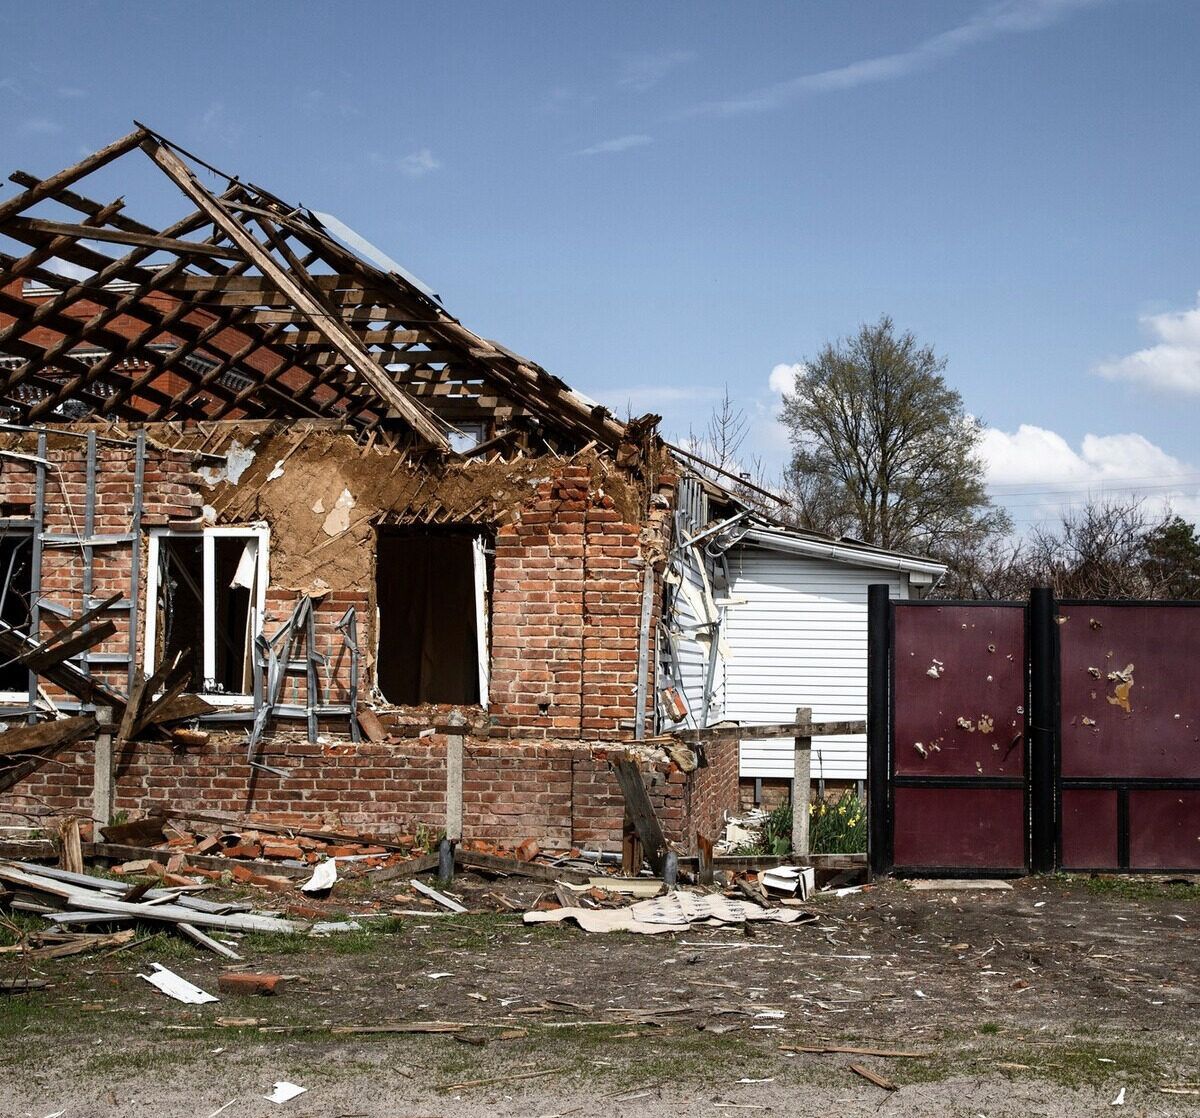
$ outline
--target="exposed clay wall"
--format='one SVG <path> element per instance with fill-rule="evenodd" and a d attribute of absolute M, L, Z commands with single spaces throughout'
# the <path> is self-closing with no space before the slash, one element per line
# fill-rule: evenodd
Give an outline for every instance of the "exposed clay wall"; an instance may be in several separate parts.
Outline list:
<path fill-rule="evenodd" d="M 391 743 L 305 742 L 292 735 L 279 735 L 269 740 L 263 760 L 290 773 L 286 779 L 248 766 L 241 734 L 214 735 L 202 752 L 176 755 L 163 746 L 140 744 L 125 752 L 118 770 L 116 807 L 135 816 L 164 809 L 266 813 L 282 817 L 301 816 L 317 824 L 383 834 L 413 834 L 421 826 L 440 832 L 446 821 L 446 738 L 439 735 Z M 513 845 L 530 836 L 546 847 L 620 848 L 624 801 L 604 748 L 559 741 L 503 741 L 469 737 L 464 745 L 463 798 L 464 836 Z M 712 836 L 719 832 L 713 814 L 721 784 L 731 772 L 736 795 L 737 746 L 732 742 L 709 748 L 709 766 L 687 774 L 669 760 L 643 761 L 643 779 L 667 837 L 682 851 L 694 852 L 696 831 Z M 10 819 L 21 813 L 90 814 L 92 761 L 89 748 L 66 750 L 4 799 L 4 811 Z"/>

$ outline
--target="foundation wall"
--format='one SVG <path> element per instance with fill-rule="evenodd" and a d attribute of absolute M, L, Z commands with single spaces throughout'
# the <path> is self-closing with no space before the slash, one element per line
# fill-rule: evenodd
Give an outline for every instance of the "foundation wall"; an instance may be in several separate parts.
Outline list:
<path fill-rule="evenodd" d="M 249 766 L 242 735 L 214 735 L 201 752 L 175 755 L 163 746 L 136 744 L 119 759 L 115 807 L 133 817 L 165 810 L 252 812 L 296 822 L 296 815 L 315 826 L 345 827 L 378 834 L 415 834 L 420 827 L 438 834 L 446 825 L 446 738 L 438 735 L 392 743 L 310 743 L 280 734 L 269 740 L 262 760 L 291 774 L 285 778 Z M 624 802 L 605 748 L 550 741 L 497 741 L 472 737 L 465 740 L 463 762 L 463 836 L 512 846 L 531 836 L 546 848 L 620 849 Z M 696 830 L 714 836 L 721 810 L 736 803 L 737 745 L 724 743 L 708 751 L 709 765 L 686 774 L 671 762 L 643 762 L 643 779 L 666 835 L 681 851 L 694 852 Z M 14 821 L 21 813 L 90 816 L 92 761 L 88 745 L 64 751 L 2 799 L 0 811 Z"/>

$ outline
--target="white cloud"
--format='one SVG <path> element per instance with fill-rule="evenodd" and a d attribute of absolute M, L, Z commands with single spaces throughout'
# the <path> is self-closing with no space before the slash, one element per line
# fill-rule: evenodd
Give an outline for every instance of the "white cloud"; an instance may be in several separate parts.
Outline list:
<path fill-rule="evenodd" d="M 807 367 L 802 363 L 780 363 L 773 367 L 768 378 L 768 385 L 772 392 L 781 395 L 792 392 L 797 378 L 805 373 Z"/>
<path fill-rule="evenodd" d="M 617 80 L 617 86 L 640 93 L 645 92 L 657 84 L 673 70 L 694 60 L 697 56 L 693 50 L 664 49 L 657 51 L 647 52 L 626 56 L 623 61 L 620 75 Z"/>
<path fill-rule="evenodd" d="M 1057 432 L 1024 423 L 1012 434 L 991 427 L 985 430 L 979 448 L 994 499 L 1010 507 L 1019 522 L 1056 517 L 1064 507 L 1094 499 L 1143 497 L 1152 512 L 1168 507 L 1193 521 L 1200 517 L 1200 469 L 1172 455 L 1139 434 L 1085 435 L 1077 450 Z"/>
<path fill-rule="evenodd" d="M 1111 380 L 1121 380 L 1163 391 L 1200 395 L 1200 295 L 1197 296 L 1197 306 L 1189 310 L 1141 316 L 1140 323 L 1144 329 L 1157 343 L 1123 357 L 1101 362 L 1093 370 L 1096 374 Z"/>
<path fill-rule="evenodd" d="M 772 110 L 807 94 L 835 92 L 898 79 L 952 57 L 965 49 L 1004 35 L 1026 33 L 1042 29 L 1064 18 L 1076 10 L 1096 4 L 1104 0 L 998 0 L 985 6 L 982 11 L 965 22 L 931 37 L 906 50 L 800 76 L 757 89 L 739 97 L 705 104 L 696 111 L 721 116 Z"/>
<path fill-rule="evenodd" d="M 421 177 L 442 167 L 441 161 L 437 159 L 428 147 L 423 147 L 401 158 L 397 164 L 402 173 L 413 178 Z"/>
<path fill-rule="evenodd" d="M 650 144 L 654 141 L 651 136 L 643 134 L 630 134 L 605 141 L 595 144 L 578 152 L 579 155 L 589 156 L 624 152 L 630 149 Z"/>

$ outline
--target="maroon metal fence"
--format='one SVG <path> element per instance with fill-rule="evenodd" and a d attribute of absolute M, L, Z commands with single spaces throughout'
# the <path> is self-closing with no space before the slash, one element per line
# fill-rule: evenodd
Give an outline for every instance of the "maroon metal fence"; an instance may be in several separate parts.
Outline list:
<path fill-rule="evenodd" d="M 1194 604 L 1066 602 L 1058 604 L 1057 629 L 1059 651 L 1060 709 L 1056 778 L 1059 867 L 1074 870 L 1194 870 L 1200 867 L 1200 611 Z"/>
<path fill-rule="evenodd" d="M 1012 875 L 1053 869 L 1119 871 L 1200 869 L 1200 652 L 1200 603 L 1055 602 L 1048 590 L 1035 591 L 1030 603 L 906 602 L 889 600 L 884 587 L 871 587 L 869 619 L 870 659 L 869 717 L 870 855 L 873 869 L 934 875 Z"/>

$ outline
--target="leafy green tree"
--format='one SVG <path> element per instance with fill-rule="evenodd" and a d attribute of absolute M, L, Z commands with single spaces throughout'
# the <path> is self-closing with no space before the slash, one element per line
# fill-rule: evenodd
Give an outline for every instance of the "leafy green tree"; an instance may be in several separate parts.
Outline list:
<path fill-rule="evenodd" d="M 1154 587 L 1157 596 L 1172 599 L 1200 599 L 1200 539 L 1195 525 L 1175 515 L 1152 528 L 1144 537 L 1145 554 L 1144 565 L 1150 585 Z"/>
<path fill-rule="evenodd" d="M 965 412 L 960 394 L 945 382 L 946 360 L 908 332 L 898 333 L 886 315 L 873 325 L 863 325 L 854 336 L 825 347 L 797 373 L 792 391 L 785 393 L 782 416 L 794 449 L 787 481 L 801 526 L 837 536 L 846 535 L 880 547 L 927 552 L 952 558 L 957 551 L 977 548 L 979 541 L 1009 529 L 1008 515 L 991 504 L 985 489 L 984 466 L 976 453 L 983 429 L 979 421 Z"/>

